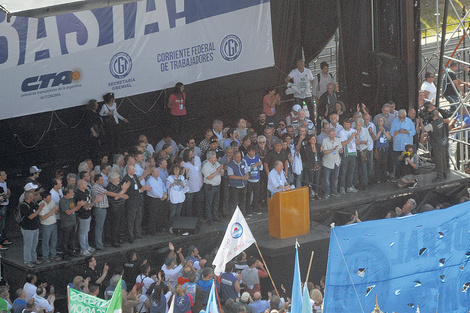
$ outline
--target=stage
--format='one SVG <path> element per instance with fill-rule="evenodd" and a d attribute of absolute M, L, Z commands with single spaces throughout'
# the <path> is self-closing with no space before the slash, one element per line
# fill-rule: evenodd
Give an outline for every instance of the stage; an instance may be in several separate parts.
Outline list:
<path fill-rule="evenodd" d="M 330 231 L 330 224 L 342 225 L 346 223 L 350 214 L 357 209 L 362 220 L 370 220 L 384 217 L 387 211 L 397 206 L 401 207 L 407 199 L 413 197 L 418 202 L 417 213 L 425 203 L 446 202 L 456 204 L 460 196 L 467 195 L 466 189 L 470 181 L 469 175 L 452 171 L 448 179 L 438 184 L 431 183 L 436 173 L 418 175 L 419 187 L 412 189 L 399 189 L 393 182 L 372 185 L 367 190 L 322 200 L 310 201 L 310 233 L 297 237 L 301 246 L 299 253 L 302 280 L 305 280 L 306 271 L 312 250 L 315 254 L 309 280 L 317 284 L 326 271 Z M 168 242 L 172 242 L 177 248 L 182 247 L 186 256 L 186 248 L 196 244 L 202 257 L 215 253 L 223 237 L 229 220 L 226 219 L 211 225 L 201 224 L 198 233 L 184 236 L 167 233 L 161 233 L 155 236 L 147 236 L 130 244 L 123 244 L 120 249 L 110 247 L 105 251 L 96 251 L 94 255 L 98 262 L 98 266 L 100 270 L 105 262 L 110 266 L 110 272 L 105 281 L 106 286 L 109 281 L 113 268 L 124 263 L 126 251 L 135 250 L 141 258 L 146 258 L 154 271 L 160 268 L 168 251 Z M 58 296 L 57 311 L 65 312 L 66 285 L 76 276 L 82 274 L 85 268 L 84 257 L 77 257 L 69 261 L 53 262 L 37 266 L 33 269 L 28 269 L 23 265 L 21 236 L 14 238 L 14 243 L 8 250 L 1 253 L 2 273 L 3 279 L 10 284 L 10 294 L 14 294 L 15 290 L 22 287 L 28 272 L 35 272 L 38 276 L 39 281 L 46 281 L 54 286 Z M 291 284 L 294 261 L 294 245 L 296 238 L 279 239 L 269 236 L 267 208 L 263 208 L 263 214 L 246 219 L 258 244 L 278 289 L 282 283 L 288 288 Z M 257 249 L 253 246 L 248 249 L 247 253 L 258 257 Z M 261 283 L 267 287 L 272 288 L 268 279 Z"/>

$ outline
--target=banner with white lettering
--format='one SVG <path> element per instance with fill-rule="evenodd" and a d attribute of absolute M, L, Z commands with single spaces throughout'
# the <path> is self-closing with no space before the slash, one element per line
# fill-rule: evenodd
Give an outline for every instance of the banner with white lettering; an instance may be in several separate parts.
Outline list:
<path fill-rule="evenodd" d="M 436 210 L 403 217 L 370 221 L 331 228 L 323 313 L 344 312 L 373 312 L 377 301 L 382 312 L 419 312 L 440 312 L 453 313 L 468 312 L 470 305 L 470 230 L 470 201 L 441 210 Z"/>
<path fill-rule="evenodd" d="M 0 13 L 0 86 L 2 96 L 0 102 L 0 119 L 15 117 L 81 105 L 94 98 L 100 101 L 105 93 L 114 92 L 117 98 L 173 87 L 179 81 L 188 84 L 242 72 L 274 66 L 269 0 L 228 0 L 222 1 L 200 0 L 145 0 L 134 3 L 46 18 L 12 17 L 9 23 L 4 13 Z"/>

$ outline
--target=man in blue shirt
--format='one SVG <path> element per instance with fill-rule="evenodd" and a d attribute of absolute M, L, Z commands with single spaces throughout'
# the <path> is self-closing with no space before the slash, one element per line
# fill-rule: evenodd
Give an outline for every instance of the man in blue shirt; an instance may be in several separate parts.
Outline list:
<path fill-rule="evenodd" d="M 393 158 L 395 165 L 395 170 L 398 166 L 398 156 L 405 150 L 405 146 L 410 144 L 411 146 L 413 143 L 413 137 L 416 133 L 416 129 L 414 124 L 410 118 L 406 117 L 406 110 L 402 109 L 403 110 L 399 110 L 398 119 L 394 119 L 392 123 L 390 133 L 393 138 Z"/>
<path fill-rule="evenodd" d="M 165 184 L 160 177 L 160 171 L 158 168 L 154 168 L 151 173 L 151 176 L 148 177 L 145 184 L 151 188 L 147 191 L 146 202 L 149 214 L 149 234 L 156 234 L 157 231 L 161 231 L 167 219 L 166 215 L 167 209 L 167 205 L 165 200 L 167 199 L 167 192 Z"/>

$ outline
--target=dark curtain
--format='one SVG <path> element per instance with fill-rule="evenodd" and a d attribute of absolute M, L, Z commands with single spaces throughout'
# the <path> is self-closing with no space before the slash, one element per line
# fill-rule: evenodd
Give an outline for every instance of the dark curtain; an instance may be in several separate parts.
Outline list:
<path fill-rule="evenodd" d="M 290 1 L 280 0 L 271 1 L 271 17 L 275 62 L 275 66 L 286 76 L 295 66 L 295 60 L 302 57 L 302 36 L 301 31 L 302 27 L 301 18 L 301 0 L 294 0 Z"/>
<path fill-rule="evenodd" d="M 340 7 L 339 21 L 340 39 L 339 60 L 339 75 L 340 87 L 349 106 L 364 102 L 374 114 L 378 113 L 382 105 L 391 99 L 397 104 L 397 109 L 413 107 L 417 97 L 417 78 L 419 59 L 419 28 L 415 28 L 419 21 L 419 0 L 412 1 L 406 0 L 337 0 Z"/>
<path fill-rule="evenodd" d="M 340 9 L 339 22 L 339 35 L 340 39 L 339 48 L 339 62 L 338 66 L 340 87 L 343 96 L 347 101 L 348 106 L 363 102 L 368 105 L 372 102 L 371 93 L 365 93 L 369 95 L 369 99 L 365 99 L 365 94 L 363 90 L 365 85 L 370 86 L 374 81 L 370 76 L 362 74 L 363 70 L 369 68 L 369 57 L 368 52 L 372 51 L 371 12 L 370 0 L 337 0 Z"/>
<path fill-rule="evenodd" d="M 302 44 L 306 62 L 309 62 L 318 56 L 331 39 L 335 32 L 338 26 L 338 15 L 337 4 L 335 0 L 331 0 L 327 1 L 323 0 L 301 0 L 302 11 L 301 12 L 301 19 L 302 25 L 301 29 L 302 39 Z"/>

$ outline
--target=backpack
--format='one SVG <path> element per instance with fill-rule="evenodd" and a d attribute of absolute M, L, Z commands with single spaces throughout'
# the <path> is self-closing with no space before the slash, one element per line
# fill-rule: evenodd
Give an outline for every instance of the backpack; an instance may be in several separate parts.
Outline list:
<path fill-rule="evenodd" d="M 162 294 L 161 297 L 160 301 L 158 303 L 154 300 L 151 297 L 150 306 L 150 313 L 166 313 L 166 300 L 165 295 Z"/>
<path fill-rule="evenodd" d="M 22 224 L 24 220 L 24 216 L 21 213 L 21 204 L 24 204 L 28 206 L 28 208 L 30 208 L 29 204 L 23 201 L 23 202 L 18 205 L 14 210 L 14 218 L 17 224 L 21 225 Z"/>
<path fill-rule="evenodd" d="M 447 82 L 448 74 L 450 70 L 449 68 L 446 68 L 443 73 L 443 76 L 441 84 L 441 94 L 442 96 L 445 92 L 447 88 L 448 83 Z"/>
<path fill-rule="evenodd" d="M 319 72 L 317 75 L 317 82 L 318 80 L 317 88 L 318 92 L 320 89 L 320 84 L 321 76 Z M 330 76 L 333 80 L 333 77 L 331 73 L 329 73 Z"/>

